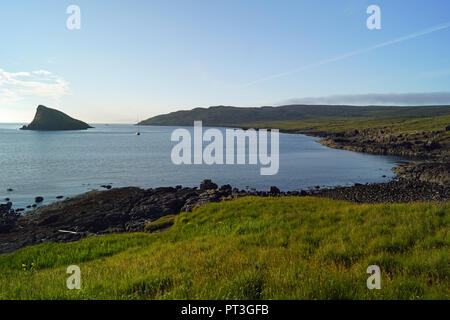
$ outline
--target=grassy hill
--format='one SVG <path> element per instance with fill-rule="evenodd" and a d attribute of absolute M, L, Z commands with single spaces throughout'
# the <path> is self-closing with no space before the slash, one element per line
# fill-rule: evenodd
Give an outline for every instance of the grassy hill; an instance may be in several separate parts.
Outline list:
<path fill-rule="evenodd" d="M 450 206 L 446 203 L 434 203 L 361 205 L 328 199 L 291 197 L 271 198 L 246 197 L 241 199 L 206 205 L 188 213 L 164 219 L 163 224 L 168 226 L 173 218 L 174 225 L 168 230 L 151 234 L 128 234 L 93 237 L 77 242 L 61 244 L 44 244 L 23 249 L 12 254 L 0 256 L 0 299 L 415 299 L 450 299 L 449 240 Z M 66 289 L 66 268 L 73 263 L 81 268 L 82 290 Z M 381 290 L 368 290 L 366 268 L 373 264 L 380 266 L 382 273 Z"/>
<path fill-rule="evenodd" d="M 445 115 L 430 117 L 403 117 L 387 118 L 367 119 L 363 118 L 345 119 L 338 118 L 332 119 L 324 119 L 316 121 L 291 121 L 293 120 L 283 121 L 253 122 L 241 124 L 245 127 L 257 128 L 277 128 L 286 131 L 294 130 L 305 131 L 315 131 L 342 132 L 355 129 L 360 130 L 367 128 L 386 128 L 398 133 L 415 132 L 424 131 L 443 130 L 446 126 L 450 125 L 450 115 Z"/>
<path fill-rule="evenodd" d="M 204 126 L 237 126 L 249 123 L 259 123 L 279 121 L 316 121 L 360 119 L 369 120 L 373 119 L 414 118 L 435 117 L 445 115 L 450 115 L 450 106 L 427 106 L 407 107 L 385 106 L 344 106 L 322 105 L 289 105 L 277 107 L 245 108 L 241 108 L 226 106 L 219 106 L 207 108 L 196 108 L 192 110 L 174 112 L 164 115 L 160 115 L 140 122 L 141 125 L 187 126 L 192 126 L 195 120 L 202 120 Z"/>

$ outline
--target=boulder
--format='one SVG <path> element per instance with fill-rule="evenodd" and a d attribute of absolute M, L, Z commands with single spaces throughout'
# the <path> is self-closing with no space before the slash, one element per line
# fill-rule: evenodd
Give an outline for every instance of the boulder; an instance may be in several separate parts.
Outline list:
<path fill-rule="evenodd" d="M 206 179 L 202 181 L 200 185 L 200 189 L 201 191 L 212 190 L 216 190 L 218 187 L 218 185 L 214 183 L 209 179 Z"/>
<path fill-rule="evenodd" d="M 232 191 L 232 189 L 231 185 L 227 184 L 226 185 L 222 185 L 219 190 L 220 191 L 225 195 L 231 195 Z"/>
<path fill-rule="evenodd" d="M 6 204 L 0 204 L 0 215 L 4 214 L 9 213 L 10 210 L 12 206 L 12 204 L 13 203 L 9 202 Z"/>
<path fill-rule="evenodd" d="M 271 186 L 269 192 L 270 195 L 278 195 L 280 194 L 280 190 L 279 188 L 275 186 Z"/>

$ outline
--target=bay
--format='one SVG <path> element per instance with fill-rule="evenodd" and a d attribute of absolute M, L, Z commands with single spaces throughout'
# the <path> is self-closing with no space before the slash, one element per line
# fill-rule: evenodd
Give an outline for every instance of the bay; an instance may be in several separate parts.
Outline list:
<path fill-rule="evenodd" d="M 401 159 L 397 157 L 365 154 L 328 148 L 316 142 L 318 138 L 294 134 L 280 134 L 280 165 L 278 174 L 271 176 L 261 176 L 259 165 L 174 165 L 171 160 L 171 151 L 175 143 L 170 140 L 171 133 L 178 127 L 168 127 L 148 126 L 140 128 L 141 136 L 135 136 L 136 127 L 132 125 L 112 124 L 97 124 L 93 130 L 81 131 L 38 132 L 18 130 L 24 124 L 0 124 L 0 203 L 5 203 L 4 198 L 10 198 L 15 208 L 24 208 L 33 203 L 36 196 L 45 197 L 43 204 L 55 201 L 57 196 L 71 197 L 95 189 L 101 190 L 103 185 L 110 185 L 114 187 L 135 186 L 145 188 L 164 186 L 198 186 L 203 179 L 211 179 L 219 185 L 228 184 L 241 189 L 252 188 L 259 190 L 266 190 L 275 185 L 283 191 L 306 189 L 317 186 L 326 187 L 359 183 L 385 182 L 395 176 L 390 169 Z M 8 187 L 14 190 L 7 193 Z"/>

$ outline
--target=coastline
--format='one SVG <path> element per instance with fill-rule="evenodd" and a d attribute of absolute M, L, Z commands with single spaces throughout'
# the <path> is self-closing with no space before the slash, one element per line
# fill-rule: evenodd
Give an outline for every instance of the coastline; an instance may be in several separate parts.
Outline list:
<path fill-rule="evenodd" d="M 381 128 L 368 128 L 361 130 L 354 129 L 340 132 L 312 130 L 286 129 L 280 129 L 279 132 L 287 134 L 300 134 L 320 138 L 317 142 L 327 147 L 331 148 L 377 155 L 387 155 L 404 157 L 411 161 L 399 162 L 397 166 L 390 169 L 399 178 L 410 179 L 435 183 L 445 186 L 450 185 L 450 147 L 449 142 L 444 140 L 450 128 L 447 126 L 444 130 L 424 131 L 417 133 L 399 133 L 385 127 Z M 245 130 L 251 127 L 237 127 Z"/>
<path fill-rule="evenodd" d="M 21 248 L 47 242 L 70 242 L 88 237 L 113 233 L 142 232 L 146 231 L 146 225 L 162 217 L 177 215 L 208 203 L 226 201 L 249 196 L 266 197 L 322 197 L 359 203 L 406 203 L 427 201 L 446 202 L 450 200 L 450 188 L 433 183 L 409 179 L 396 179 L 386 183 L 359 184 L 349 187 L 338 187 L 326 189 L 316 189 L 282 192 L 274 186 L 268 191 L 254 191 L 240 190 L 227 185 L 219 187 L 210 180 L 204 180 L 199 187 L 190 188 L 181 186 L 150 189 L 146 190 L 134 187 L 120 188 L 103 191 L 91 191 L 78 196 L 37 208 L 22 215 L 14 211 L 8 211 L 8 207 L 0 205 L 0 254 L 11 253 Z M 160 230 L 157 228 L 150 231 L 155 232 Z"/>
<path fill-rule="evenodd" d="M 447 184 L 449 163 L 447 156 L 435 151 L 431 156 L 423 153 L 408 154 L 404 152 L 397 152 L 396 141 L 391 139 L 392 145 L 384 149 L 362 147 L 353 141 L 364 143 L 354 137 L 360 132 L 343 133 L 296 130 L 280 130 L 280 132 L 292 134 L 302 134 L 322 138 L 316 142 L 328 147 L 375 154 L 406 155 L 414 157 L 417 161 L 407 162 L 391 169 L 397 177 L 388 182 L 326 188 L 315 187 L 311 189 L 282 192 L 275 185 L 267 191 L 254 191 L 234 189 L 229 185 L 219 187 L 210 180 L 203 181 L 199 187 L 164 187 L 145 189 L 134 187 L 116 188 L 104 191 L 90 191 L 77 196 L 36 208 L 23 214 L 19 211 L 11 209 L 11 203 L 0 205 L 0 254 L 9 253 L 24 247 L 46 242 L 64 242 L 75 241 L 86 237 L 111 233 L 140 232 L 146 231 L 146 224 L 166 216 L 179 214 L 205 204 L 250 196 L 267 197 L 283 197 L 287 196 L 306 197 L 322 197 L 359 203 L 405 203 L 426 201 L 445 202 L 450 201 L 450 189 Z"/>

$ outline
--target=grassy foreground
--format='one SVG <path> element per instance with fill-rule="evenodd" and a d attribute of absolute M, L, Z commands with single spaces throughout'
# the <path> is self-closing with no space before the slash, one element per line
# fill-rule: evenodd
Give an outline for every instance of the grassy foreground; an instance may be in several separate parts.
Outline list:
<path fill-rule="evenodd" d="M 450 205 L 434 203 L 363 205 L 326 199 L 289 197 L 277 198 L 248 197 L 235 200 L 206 205 L 190 213 L 184 213 L 176 217 L 173 225 L 169 230 L 151 234 L 123 234 L 88 238 L 78 242 L 63 244 L 45 244 L 23 249 L 12 254 L 0 256 L 0 299 L 439 299 L 450 299 L 449 221 Z M 68 290 L 66 286 L 66 268 L 73 263 L 81 268 L 82 290 Z M 381 266 L 381 290 L 368 290 L 366 268 L 373 264 Z"/>

